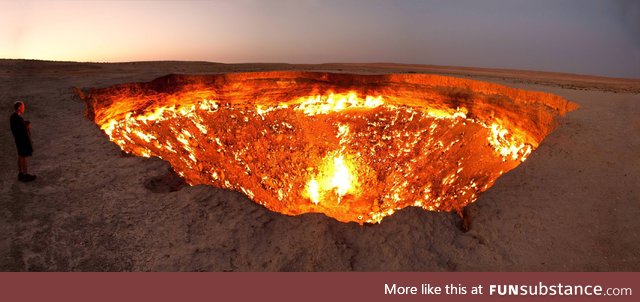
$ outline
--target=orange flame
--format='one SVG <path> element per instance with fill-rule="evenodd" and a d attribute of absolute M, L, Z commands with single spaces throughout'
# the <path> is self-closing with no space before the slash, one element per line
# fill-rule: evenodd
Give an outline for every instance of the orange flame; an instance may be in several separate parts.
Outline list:
<path fill-rule="evenodd" d="M 377 93 L 369 87 L 366 94 L 353 89 L 334 92 L 327 89 L 305 95 L 279 95 L 268 92 L 288 87 L 285 80 L 270 88 L 260 74 L 255 77 L 260 84 L 235 85 L 233 81 L 214 89 L 187 81 L 169 94 L 152 90 L 133 90 L 131 94 L 109 89 L 93 94 L 90 105 L 94 119 L 109 138 L 127 152 L 146 157 L 157 156 L 170 162 L 176 172 L 192 184 L 209 184 L 239 191 L 272 210 L 291 215 L 309 212 L 322 212 L 341 221 L 376 222 L 404 207 L 414 206 L 433 211 L 458 210 L 477 199 L 479 193 L 489 188 L 498 177 L 524 161 L 551 128 L 530 128 L 543 122 L 552 123 L 554 114 L 545 107 L 533 115 L 539 119 L 538 124 L 513 119 L 515 113 L 502 113 L 500 108 L 476 95 L 472 101 L 456 101 L 454 106 L 447 104 L 441 92 L 428 94 L 397 87 Z M 397 78 L 389 77 L 385 83 L 411 81 L 412 77 L 404 75 Z M 527 107 L 516 108 L 535 108 L 534 103 L 527 98 Z M 360 76 L 345 75 L 345 83 Z M 552 99 L 554 106 L 562 105 L 561 100 Z M 518 91 L 517 97 L 530 97 Z M 252 101 L 234 100 L 251 97 Z M 270 80 L 271 72 L 265 75 Z"/>

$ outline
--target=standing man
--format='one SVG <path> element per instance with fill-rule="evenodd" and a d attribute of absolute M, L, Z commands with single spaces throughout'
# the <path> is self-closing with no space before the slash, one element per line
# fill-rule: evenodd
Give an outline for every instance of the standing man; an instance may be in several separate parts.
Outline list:
<path fill-rule="evenodd" d="M 14 137 L 18 153 L 18 165 L 19 169 L 18 180 L 24 182 L 29 182 L 36 179 L 35 175 L 28 174 L 27 169 L 27 157 L 32 156 L 33 150 L 30 132 L 30 122 L 24 120 L 23 116 L 25 109 L 25 104 L 19 101 L 14 104 L 15 112 L 11 115 L 10 120 L 11 130 Z"/>

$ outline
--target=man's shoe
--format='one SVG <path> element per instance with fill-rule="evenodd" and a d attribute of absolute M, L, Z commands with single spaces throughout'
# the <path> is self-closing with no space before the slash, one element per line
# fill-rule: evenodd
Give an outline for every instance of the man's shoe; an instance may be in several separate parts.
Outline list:
<path fill-rule="evenodd" d="M 30 182 L 35 180 L 36 178 L 36 176 L 35 175 L 27 174 L 19 174 L 19 181 L 24 182 Z"/>

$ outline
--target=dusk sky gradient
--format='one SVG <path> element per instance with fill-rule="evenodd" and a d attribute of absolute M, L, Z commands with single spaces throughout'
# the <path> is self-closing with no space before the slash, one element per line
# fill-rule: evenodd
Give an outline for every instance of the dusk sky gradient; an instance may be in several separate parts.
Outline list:
<path fill-rule="evenodd" d="M 553 71 L 640 79 L 640 0 L 603 1 L 597 0 L 554 0 L 535 1 L 513 0 L 464 1 L 300 0 L 120 1 L 64 1 L 52 0 L 16 1 L 0 0 L 0 58 L 111 62 L 161 60 L 197 60 L 228 63 L 262 62 L 309 63 L 344 62 L 386 62 Z"/>

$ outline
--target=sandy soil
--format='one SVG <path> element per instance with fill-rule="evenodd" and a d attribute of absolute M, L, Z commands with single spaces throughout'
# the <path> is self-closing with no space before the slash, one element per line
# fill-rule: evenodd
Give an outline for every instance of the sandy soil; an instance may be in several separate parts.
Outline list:
<path fill-rule="evenodd" d="M 195 62 L 150 62 L 111 64 L 90 64 L 0 60 L 0 109 L 9 117 L 13 102 L 21 99 L 27 103 L 26 117 L 33 122 L 35 154 L 30 163 L 39 180 L 33 183 L 18 183 L 15 149 L 7 122 L 0 132 L 0 271 L 410 271 L 640 271 L 640 81 L 542 72 L 389 64 L 333 64 L 311 65 L 265 64 L 222 64 Z M 455 214 L 427 212 L 414 208 L 402 210 L 377 225 L 363 226 L 341 223 L 317 213 L 293 217 L 270 212 L 239 193 L 206 186 L 187 187 L 171 192 L 176 183 L 163 160 L 125 156 L 94 124 L 83 116 L 84 104 L 73 95 L 72 87 L 103 87 L 123 82 L 147 81 L 169 73 L 211 73 L 257 70 L 313 70 L 366 73 L 435 73 L 501 83 L 512 87 L 556 93 L 582 106 L 562 119 L 560 127 L 548 136 L 528 160 L 499 179 L 497 183 L 468 208 L 474 219 L 471 232 L 460 232 Z"/>

